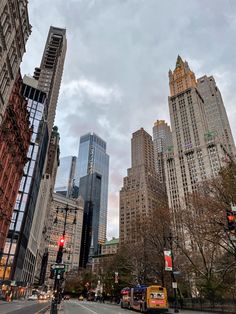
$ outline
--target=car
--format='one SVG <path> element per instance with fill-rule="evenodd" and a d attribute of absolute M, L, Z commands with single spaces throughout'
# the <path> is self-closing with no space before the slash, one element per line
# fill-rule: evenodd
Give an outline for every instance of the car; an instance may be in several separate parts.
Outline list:
<path fill-rule="evenodd" d="M 45 294 L 40 294 L 38 297 L 39 300 L 47 300 L 47 295 Z"/>
<path fill-rule="evenodd" d="M 64 298 L 64 300 L 70 300 L 70 296 L 69 295 L 65 295 Z"/>
<path fill-rule="evenodd" d="M 28 297 L 28 299 L 29 301 L 33 301 L 38 300 L 38 296 L 36 295 L 32 295 Z"/>
<path fill-rule="evenodd" d="M 78 298 L 79 301 L 83 301 L 84 299 L 82 295 Z"/>

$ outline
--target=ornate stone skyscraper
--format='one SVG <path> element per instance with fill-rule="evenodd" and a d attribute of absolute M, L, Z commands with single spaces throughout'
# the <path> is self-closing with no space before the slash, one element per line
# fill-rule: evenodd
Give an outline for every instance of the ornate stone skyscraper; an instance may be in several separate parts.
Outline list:
<path fill-rule="evenodd" d="M 155 212 L 165 201 L 165 192 L 164 185 L 158 180 L 158 176 L 155 170 L 154 155 L 154 151 L 152 137 L 142 128 L 133 134 L 131 142 L 131 167 L 128 171 L 128 175 L 124 179 L 123 186 L 120 192 L 120 244 L 129 243 L 138 243 L 141 239 L 140 228 L 140 224 L 144 225 L 147 217 Z"/>
<path fill-rule="evenodd" d="M 1 0 L 0 3 L 0 124 L 1 124 L 15 80 L 18 74 L 19 69 L 25 49 L 26 43 L 29 36 L 31 32 L 31 27 L 29 23 L 28 12 L 28 0 Z"/>
<path fill-rule="evenodd" d="M 185 207 L 188 194 L 197 190 L 199 182 L 212 177 L 216 176 L 226 160 L 230 158 L 234 158 L 235 147 L 221 95 L 212 78 L 203 77 L 196 81 L 194 73 L 190 69 L 188 63 L 183 61 L 180 56 L 178 56 L 174 72 L 169 71 L 169 80 L 170 88 L 169 107 L 173 140 L 173 151 L 168 152 L 166 156 L 166 175 L 169 204 L 173 213 L 174 224 L 176 224 L 176 213 L 180 207 Z"/>

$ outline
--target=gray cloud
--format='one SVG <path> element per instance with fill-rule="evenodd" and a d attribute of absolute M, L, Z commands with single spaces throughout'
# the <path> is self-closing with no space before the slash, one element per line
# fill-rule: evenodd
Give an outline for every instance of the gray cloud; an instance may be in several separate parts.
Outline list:
<path fill-rule="evenodd" d="M 118 235 L 118 192 L 122 184 L 122 178 L 130 164 L 130 143 L 131 133 L 142 126 L 151 133 L 152 125 L 156 119 L 165 119 L 169 122 L 168 101 L 168 69 L 174 67 L 177 54 L 188 60 L 190 66 L 198 77 L 204 74 L 213 74 L 223 95 L 234 135 L 236 135 L 235 123 L 236 103 L 235 82 L 236 49 L 234 43 L 236 35 L 236 2 L 232 0 L 175 0 L 167 1 L 145 0 L 32 0 L 29 5 L 30 9 L 30 21 L 34 28 L 28 43 L 22 69 L 24 73 L 32 73 L 35 66 L 39 65 L 49 26 L 67 27 L 68 47 L 61 91 L 57 112 L 56 122 L 60 129 L 62 155 L 78 154 L 79 136 L 89 131 L 94 131 L 106 140 L 111 158 L 110 167 L 110 184 L 108 236 Z M 42 7 L 47 7 L 46 14 Z"/>

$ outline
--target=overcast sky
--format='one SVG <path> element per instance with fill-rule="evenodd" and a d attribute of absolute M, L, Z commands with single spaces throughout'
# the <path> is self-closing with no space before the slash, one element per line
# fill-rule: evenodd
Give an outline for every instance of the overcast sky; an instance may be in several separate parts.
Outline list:
<path fill-rule="evenodd" d="M 57 108 L 56 124 L 59 128 L 61 139 L 61 156 L 78 155 L 79 137 L 88 132 L 95 132 L 107 142 L 107 150 L 110 157 L 110 173 L 108 219 L 108 237 L 118 236 L 119 224 L 119 191 L 122 185 L 122 179 L 130 165 L 130 144 L 131 134 L 142 126 L 151 134 L 154 121 L 162 118 L 169 122 L 168 99 L 169 90 L 168 83 L 168 70 L 174 68 L 178 53 L 187 61 L 197 77 L 205 74 L 214 76 L 223 96 L 234 136 L 236 136 L 236 87 L 236 0 L 230 0 L 37 0 L 29 0 L 29 16 L 32 27 L 32 33 L 27 44 L 27 52 L 24 57 L 22 67 L 22 74 L 33 74 L 34 67 L 39 66 L 50 25 L 67 28 L 68 45 L 60 96 Z"/>

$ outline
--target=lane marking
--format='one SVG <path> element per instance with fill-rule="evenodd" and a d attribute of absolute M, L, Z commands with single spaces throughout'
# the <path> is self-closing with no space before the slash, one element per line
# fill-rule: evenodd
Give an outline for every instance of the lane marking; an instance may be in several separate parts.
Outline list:
<path fill-rule="evenodd" d="M 43 308 L 36 312 L 35 313 L 35 314 L 39 314 L 40 313 L 47 308 L 50 308 L 50 305 L 47 305 L 47 306 Z"/>
<path fill-rule="evenodd" d="M 75 304 L 77 304 L 83 308 L 89 311 L 94 314 L 98 314 L 99 313 L 92 310 L 81 304 L 77 303 Z"/>

